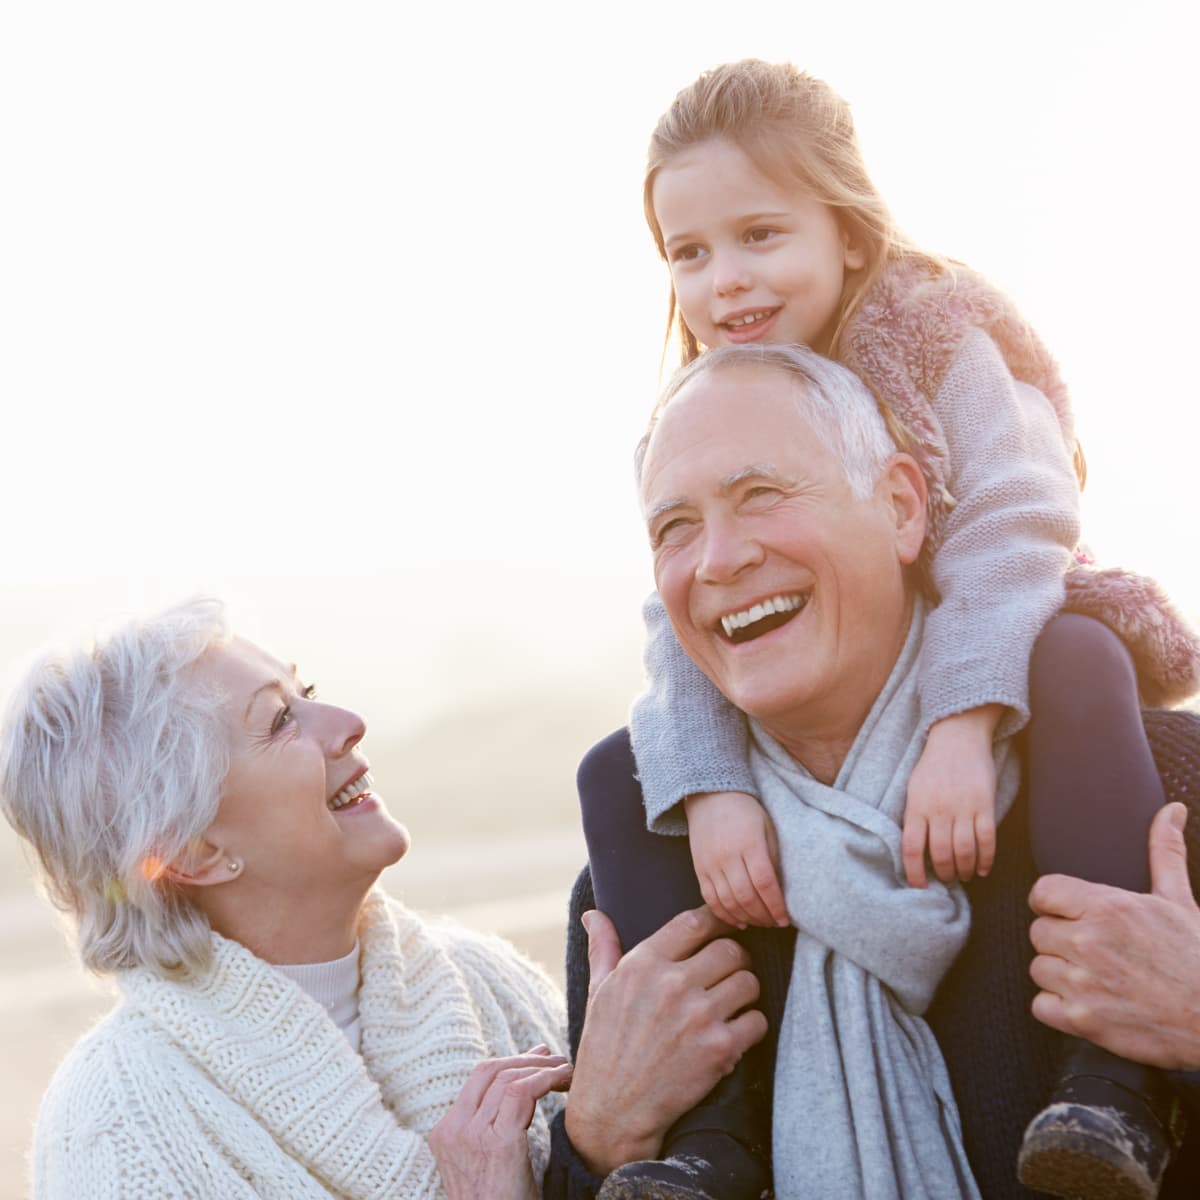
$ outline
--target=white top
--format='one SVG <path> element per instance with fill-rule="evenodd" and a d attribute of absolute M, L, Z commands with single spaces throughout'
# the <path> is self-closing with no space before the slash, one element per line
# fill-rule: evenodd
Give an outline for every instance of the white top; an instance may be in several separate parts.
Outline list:
<path fill-rule="evenodd" d="M 326 1010 L 333 1021 L 344 1033 L 355 1051 L 359 1052 L 361 1041 L 361 1024 L 359 1018 L 358 992 L 360 984 L 359 944 L 356 940 L 351 952 L 338 959 L 317 963 L 276 965 L 275 969 L 298 985 Z"/>

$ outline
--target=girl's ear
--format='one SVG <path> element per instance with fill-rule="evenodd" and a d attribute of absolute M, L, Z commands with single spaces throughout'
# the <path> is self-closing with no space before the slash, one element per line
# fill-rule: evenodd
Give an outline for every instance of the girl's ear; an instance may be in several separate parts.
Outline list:
<path fill-rule="evenodd" d="M 889 460 L 883 479 L 894 516 L 897 556 L 902 564 L 909 565 L 917 561 L 924 542 L 927 519 L 927 486 L 924 476 L 915 460 L 909 454 L 897 453 Z"/>
<path fill-rule="evenodd" d="M 193 844 L 163 870 L 164 876 L 180 886 L 207 886 L 228 881 L 240 872 L 240 865 L 231 865 L 235 862 L 223 848 L 202 838 L 197 838 Z"/>
<path fill-rule="evenodd" d="M 860 270 L 865 267 L 867 259 L 866 249 L 864 245 L 856 239 L 847 231 L 843 229 L 842 233 L 843 255 L 843 264 L 845 270 Z"/>

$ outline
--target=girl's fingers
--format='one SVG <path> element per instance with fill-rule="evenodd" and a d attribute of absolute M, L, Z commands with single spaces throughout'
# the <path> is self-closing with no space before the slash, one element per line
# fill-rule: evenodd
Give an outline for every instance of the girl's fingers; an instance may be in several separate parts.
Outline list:
<path fill-rule="evenodd" d="M 994 865 L 997 841 L 996 824 L 993 816 L 986 814 L 976 815 L 974 823 L 977 849 L 977 873 L 981 876 L 987 876 Z"/>
<path fill-rule="evenodd" d="M 908 813 L 905 819 L 902 836 L 902 859 L 908 884 L 916 888 L 924 888 L 928 885 L 925 869 L 925 852 L 927 836 L 927 824 L 924 818 L 914 813 Z"/>
<path fill-rule="evenodd" d="M 951 827 L 947 821 L 939 819 L 929 823 L 929 848 L 930 858 L 937 878 L 944 883 L 952 883 L 957 877 L 954 847 Z"/>
<path fill-rule="evenodd" d="M 976 828 L 973 820 L 960 819 L 954 823 L 952 839 L 954 858 L 958 880 L 965 883 L 975 875 L 977 864 Z"/>

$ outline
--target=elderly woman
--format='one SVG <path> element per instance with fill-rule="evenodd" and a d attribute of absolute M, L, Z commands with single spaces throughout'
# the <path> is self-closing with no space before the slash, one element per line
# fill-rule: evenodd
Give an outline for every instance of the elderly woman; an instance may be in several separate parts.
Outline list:
<path fill-rule="evenodd" d="M 408 850 L 408 835 L 376 795 L 360 745 L 366 726 L 357 714 L 325 702 L 285 664 L 228 632 L 220 604 L 200 600 L 126 627 L 91 651 L 46 659 L 32 670 L 13 699 L 0 743 L 0 791 L 8 820 L 36 847 L 51 897 L 74 918 L 84 964 L 116 979 L 122 1001 L 63 1062 L 41 1106 L 33 1153 L 34 1194 L 59 1197 L 306 1197 L 535 1198 L 549 1153 L 549 1125 L 569 1079 L 560 1000 L 545 976 L 506 945 L 459 929 L 431 927 L 374 888 L 379 874 Z"/>

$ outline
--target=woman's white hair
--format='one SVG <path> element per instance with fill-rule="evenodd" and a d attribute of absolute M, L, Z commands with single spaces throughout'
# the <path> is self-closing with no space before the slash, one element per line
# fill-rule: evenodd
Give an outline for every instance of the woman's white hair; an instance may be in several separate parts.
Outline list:
<path fill-rule="evenodd" d="M 162 974 L 178 973 L 206 962 L 211 942 L 207 921 L 164 874 L 165 867 L 185 855 L 214 820 L 228 766 L 229 744 L 220 695 L 199 686 L 190 668 L 210 645 L 229 636 L 224 610 L 218 600 L 197 599 L 127 625 L 88 649 L 47 655 L 30 670 L 11 699 L 0 735 L 0 803 L 9 822 L 37 851 L 50 899 L 75 920 L 81 957 L 88 968 L 103 974 L 142 965 Z"/>
<path fill-rule="evenodd" d="M 852 493 L 861 500 L 870 496 L 889 459 L 898 451 L 874 397 L 862 381 L 845 367 L 801 345 L 743 345 L 709 349 L 675 372 L 663 389 L 646 432 L 637 449 L 635 461 L 639 478 L 648 444 L 661 413 L 686 386 L 704 376 L 740 366 L 752 366 L 780 372 L 802 385 L 795 389 L 798 412 L 805 417 L 824 446 L 842 463 Z"/>

